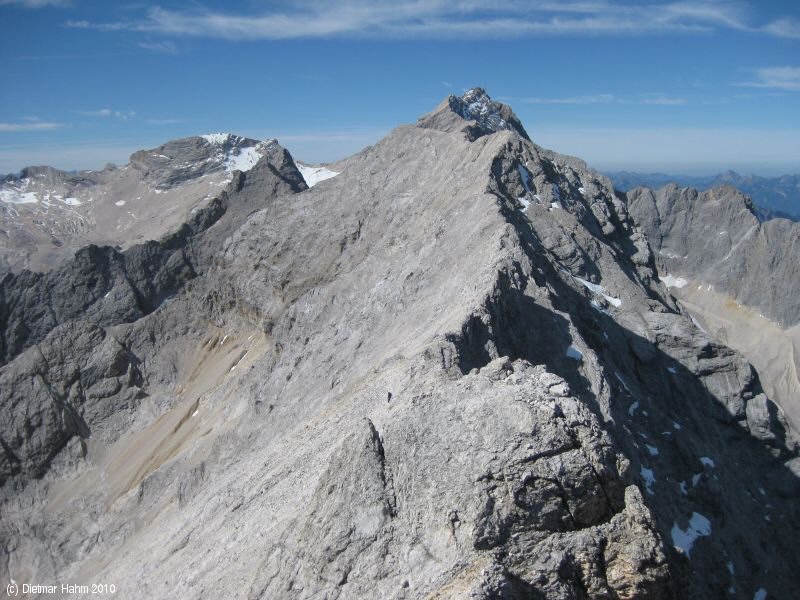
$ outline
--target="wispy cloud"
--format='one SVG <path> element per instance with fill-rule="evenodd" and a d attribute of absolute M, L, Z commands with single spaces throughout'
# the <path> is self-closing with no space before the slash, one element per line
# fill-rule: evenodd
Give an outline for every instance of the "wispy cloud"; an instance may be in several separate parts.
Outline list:
<path fill-rule="evenodd" d="M 13 5 L 31 9 L 47 7 L 48 6 L 62 7 L 71 5 L 71 0 L 0 0 L 0 6 L 5 5 Z"/>
<path fill-rule="evenodd" d="M 641 97 L 640 102 L 641 104 L 645 104 L 667 106 L 678 106 L 687 104 L 687 100 L 684 98 L 676 97 L 672 97 L 659 93 L 653 93 L 649 94 L 645 94 Z"/>
<path fill-rule="evenodd" d="M 514 103 L 529 104 L 560 105 L 558 104 L 571 105 L 599 104 L 618 103 L 622 100 L 611 94 L 597 94 L 595 95 L 589 95 L 565 97 L 531 97 L 506 99 Z"/>
<path fill-rule="evenodd" d="M 762 28 L 764 32 L 780 37 L 800 39 L 800 20 L 789 18 L 782 18 L 768 24 Z"/>
<path fill-rule="evenodd" d="M 183 119 L 169 118 L 149 118 L 144 120 L 146 123 L 156 125 L 168 125 L 184 123 L 185 122 Z"/>
<path fill-rule="evenodd" d="M 638 104 L 672 106 L 683 105 L 688 102 L 685 98 L 673 97 L 660 93 L 648 93 L 635 96 L 619 96 L 612 94 L 601 94 L 558 97 L 542 97 L 500 98 L 501 100 L 515 104 L 562 105 L 620 104 Z"/>
<path fill-rule="evenodd" d="M 755 69 L 756 81 L 745 82 L 734 84 L 739 86 L 748 87 L 775 89 L 790 91 L 800 91 L 800 67 L 784 66 Z"/>
<path fill-rule="evenodd" d="M 123 120 L 127 120 L 137 115 L 136 112 L 131 110 L 114 110 L 107 108 L 102 109 L 94 110 L 76 110 L 75 113 L 82 116 L 104 118 L 114 117 Z"/>
<path fill-rule="evenodd" d="M 177 54 L 178 52 L 176 45 L 172 42 L 168 41 L 163 41 L 161 42 L 142 42 L 138 44 L 139 47 L 152 52 L 164 54 Z"/>
<path fill-rule="evenodd" d="M 305 0 L 273 11 L 251 14 L 215 11 L 203 8 L 176 10 L 155 7 L 148 9 L 140 19 L 114 22 L 68 21 L 67 26 L 105 31 L 130 30 L 173 35 L 218 38 L 232 40 L 268 40 L 329 37 L 428 38 L 473 38 L 522 37 L 533 35 L 641 35 L 657 33 L 698 32 L 732 29 L 793 38 L 799 28 L 797 22 L 789 18 L 782 18 L 766 25 L 751 24 L 748 20 L 747 4 L 736 0 L 700 0 L 637 4 L 607 0 L 569 0 L 565 2 L 550 0 Z"/>
<path fill-rule="evenodd" d="M 62 123 L 41 121 L 34 117 L 24 118 L 25 123 L 14 123 L 0 122 L 0 132 L 12 132 L 35 131 L 43 131 L 56 129 L 66 126 Z"/>

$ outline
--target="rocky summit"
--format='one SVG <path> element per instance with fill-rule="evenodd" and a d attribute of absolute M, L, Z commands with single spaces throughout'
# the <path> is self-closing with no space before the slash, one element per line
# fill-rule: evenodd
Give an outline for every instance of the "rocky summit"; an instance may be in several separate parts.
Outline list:
<path fill-rule="evenodd" d="M 5 274 L 0 291 L 0 480 L 0 575 L 18 582 L 110 583 L 123 598 L 699 598 L 792 598 L 800 585 L 800 461 L 797 440 L 748 361 L 701 329 L 662 281 L 652 244 L 610 182 L 580 161 L 536 146 L 510 108 L 476 89 L 448 99 L 414 125 L 402 126 L 360 153 L 327 167 L 310 189 L 291 154 L 272 141 L 247 170 L 232 168 L 229 180 L 178 225 L 147 241 L 113 247 L 90 244 L 47 273 L 18 270 Z M 131 160 L 155 189 L 181 184 L 151 153 Z M 202 149 L 198 137 L 178 142 Z M 191 157 L 186 174 L 202 170 Z"/>

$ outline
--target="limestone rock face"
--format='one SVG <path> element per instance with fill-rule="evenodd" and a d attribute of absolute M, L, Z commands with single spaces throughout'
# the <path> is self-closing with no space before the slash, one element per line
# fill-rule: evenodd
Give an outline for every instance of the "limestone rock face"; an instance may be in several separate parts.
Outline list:
<path fill-rule="evenodd" d="M 735 352 L 713 341 L 695 325 L 658 279 L 656 258 L 609 182 L 579 160 L 539 148 L 529 140 L 509 108 L 490 100 L 483 90 L 472 90 L 456 102 L 449 100 L 415 126 L 401 126 L 375 145 L 330 167 L 339 174 L 306 189 L 289 154 L 281 151 L 234 179 L 218 198 L 214 215 L 145 251 L 138 245 L 124 252 L 94 249 L 105 261 L 76 258 L 44 277 L 25 273 L 4 281 L 3 359 L 0 410 L 15 417 L 2 425 L 1 539 L 6 540 L 0 568 L 17 581 L 112 581 L 125 597 L 352 598 L 750 598 L 761 587 L 776 597 L 789 597 L 798 584 L 798 460 L 795 440 L 771 407 L 752 368 Z M 88 298 L 62 307 L 55 297 Z"/>
<path fill-rule="evenodd" d="M 717 340 L 741 352 L 756 368 L 769 399 L 765 405 L 773 412 L 782 412 L 796 432 L 800 432 L 800 280 L 797 273 L 800 262 L 800 223 L 778 218 L 761 223 L 749 198 L 727 184 L 701 193 L 691 188 L 680 188 L 673 184 L 654 191 L 644 188 L 631 189 L 624 197 L 631 213 L 646 233 L 655 251 L 660 275 L 696 321 Z"/>
<path fill-rule="evenodd" d="M 627 200 L 631 213 L 642 226 L 668 272 L 700 281 L 727 293 L 741 303 L 755 308 L 787 329 L 800 322 L 800 273 L 797 259 L 800 252 L 800 224 L 784 219 L 774 219 L 764 222 L 758 221 L 751 199 L 728 184 L 703 192 L 670 184 L 658 190 L 638 188 L 627 193 Z"/>

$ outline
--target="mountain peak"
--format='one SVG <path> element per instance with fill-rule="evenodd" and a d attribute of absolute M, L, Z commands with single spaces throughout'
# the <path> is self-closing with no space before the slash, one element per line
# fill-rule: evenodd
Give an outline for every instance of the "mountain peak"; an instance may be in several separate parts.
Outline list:
<path fill-rule="evenodd" d="M 481 136 L 491 134 L 503 130 L 509 130 L 515 132 L 526 140 L 530 139 L 521 122 L 508 105 L 492 100 L 484 88 L 478 87 L 467 90 L 461 97 L 452 95 L 439 104 L 434 111 L 422 117 L 417 123 L 419 127 L 435 129 L 449 132 L 463 131 L 472 142 Z"/>

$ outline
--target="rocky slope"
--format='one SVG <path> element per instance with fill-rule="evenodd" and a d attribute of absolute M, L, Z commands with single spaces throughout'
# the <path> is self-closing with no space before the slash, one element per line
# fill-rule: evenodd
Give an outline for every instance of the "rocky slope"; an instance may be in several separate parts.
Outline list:
<path fill-rule="evenodd" d="M 275 141 L 262 142 L 229 134 L 211 134 L 170 141 L 155 149 L 138 151 L 132 155 L 129 164 L 119 168 L 112 165 L 101 171 L 85 171 L 74 174 L 47 167 L 29 167 L 0 181 L 0 276 L 26 268 L 38 271 L 46 271 L 68 259 L 79 249 L 88 244 L 110 245 L 123 249 L 148 240 L 157 240 L 177 228 L 203 207 L 229 183 L 234 171 L 248 171 Z"/>
<path fill-rule="evenodd" d="M 121 597 L 362 598 L 650 598 L 789 597 L 798 584 L 798 448 L 748 363 L 698 330 L 657 278 L 654 256 L 609 183 L 582 162 L 535 146 L 511 112 L 478 89 L 448 100 L 414 126 L 399 127 L 374 146 L 332 167 L 339 174 L 307 189 L 288 153 L 278 151 L 232 181 L 212 217 L 188 224 L 183 235 L 118 253 L 95 248 L 39 280 L 28 299 L 26 274 L 4 281 L 2 305 L 4 349 L 0 408 L 14 417 L 2 425 L 3 469 L 0 570 L 19 582 L 114 582 Z M 81 303 L 51 308 L 69 290 Z"/>
<path fill-rule="evenodd" d="M 705 328 L 725 343 L 739 350 L 755 365 L 768 392 L 785 410 L 796 431 L 800 431 L 800 356 L 794 349 L 800 349 L 800 224 L 782 218 L 760 223 L 749 197 L 727 185 L 702 192 L 672 184 L 655 191 L 639 187 L 626 194 L 630 212 L 646 232 L 653 248 L 657 252 L 661 273 L 671 275 L 667 280 L 674 294 L 679 297 Z"/>

